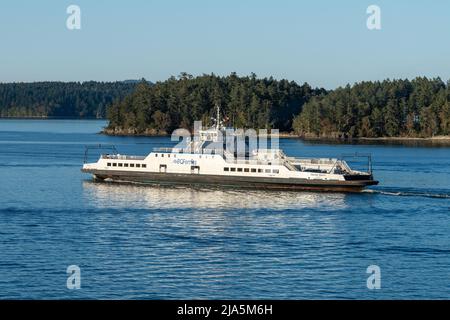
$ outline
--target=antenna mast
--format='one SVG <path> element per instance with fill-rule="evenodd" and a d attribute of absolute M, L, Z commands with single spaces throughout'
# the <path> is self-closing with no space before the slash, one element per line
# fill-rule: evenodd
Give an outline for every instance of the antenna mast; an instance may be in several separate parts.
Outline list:
<path fill-rule="evenodd" d="M 216 104 L 216 113 L 217 111 L 216 120 L 216 129 L 219 130 L 220 130 L 220 108 L 219 104 Z"/>

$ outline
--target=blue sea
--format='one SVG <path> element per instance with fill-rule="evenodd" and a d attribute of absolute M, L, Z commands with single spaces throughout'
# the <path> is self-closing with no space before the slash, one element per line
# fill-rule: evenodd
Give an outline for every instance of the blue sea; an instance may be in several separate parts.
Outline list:
<path fill-rule="evenodd" d="M 372 154 L 374 174 L 380 184 L 360 194 L 288 192 L 210 188 L 164 187 L 92 182 L 91 176 L 81 173 L 85 145 L 114 144 L 120 153 L 146 155 L 154 148 L 173 145 L 168 137 L 113 137 L 97 134 L 107 122 L 72 120 L 0 120 L 0 299 L 446 299 L 450 298 L 450 148 L 438 145 L 358 144 L 309 143 L 296 139 L 281 139 L 280 146 L 289 155 L 301 157 L 332 157 L 355 152 Z M 371 290 L 367 285 L 367 268 L 372 265 L 380 267 L 380 288 Z M 73 264 L 80 268 L 80 289 L 69 289 L 67 268 Z"/>

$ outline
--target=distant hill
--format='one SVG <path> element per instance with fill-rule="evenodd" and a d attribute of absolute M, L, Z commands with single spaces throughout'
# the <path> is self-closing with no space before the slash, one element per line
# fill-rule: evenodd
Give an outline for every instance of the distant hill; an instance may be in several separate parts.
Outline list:
<path fill-rule="evenodd" d="M 115 101 L 122 99 L 133 91 L 140 81 L 136 80 L 129 80 L 117 82 L 97 82 L 93 81 L 83 82 L 44 82 L 22 83 L 0 83 L 0 117 L 53 117 L 76 118 L 105 118 L 106 114 L 106 108 Z"/>

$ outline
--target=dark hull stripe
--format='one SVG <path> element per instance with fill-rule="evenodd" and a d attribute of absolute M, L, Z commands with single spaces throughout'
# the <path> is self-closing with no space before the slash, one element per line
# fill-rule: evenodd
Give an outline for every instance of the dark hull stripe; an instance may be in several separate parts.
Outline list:
<path fill-rule="evenodd" d="M 278 178 L 229 176 L 190 174 L 166 173 L 142 172 L 116 171 L 82 169 L 83 172 L 94 174 L 96 178 L 101 180 L 110 179 L 117 181 L 146 183 L 153 184 L 185 184 L 183 185 L 198 184 L 217 185 L 227 187 L 232 187 L 259 188 L 279 190 L 301 190 L 324 191 L 355 192 L 360 192 L 365 186 L 377 184 L 378 182 L 373 180 L 341 181 L 334 181 L 314 180 L 291 178 Z"/>

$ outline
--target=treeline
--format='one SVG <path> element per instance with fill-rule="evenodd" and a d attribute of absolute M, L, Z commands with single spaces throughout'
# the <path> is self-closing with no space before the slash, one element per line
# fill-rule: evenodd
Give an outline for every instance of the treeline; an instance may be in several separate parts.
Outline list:
<path fill-rule="evenodd" d="M 227 124 L 239 128 L 277 128 L 281 131 L 292 131 L 292 119 L 301 112 L 303 104 L 315 96 L 327 92 L 322 89 L 313 89 L 307 84 L 299 85 L 292 81 L 282 80 L 278 81 L 272 78 L 258 79 L 254 74 L 244 77 L 239 77 L 234 73 L 224 78 L 213 74 L 194 77 L 183 72 L 178 78 L 172 77 L 165 81 L 150 86 L 145 82 L 141 82 L 133 93 L 122 100 L 112 104 L 108 109 L 107 116 L 110 122 L 105 132 L 111 134 L 163 134 L 168 133 L 177 128 L 192 128 L 193 122 L 201 119 L 204 125 L 211 125 L 211 119 L 215 114 L 214 105 L 220 104 L 223 115 L 227 116 Z"/>
<path fill-rule="evenodd" d="M 88 82 L 45 82 L 23 83 L 0 83 L 0 117 L 57 117 L 80 118 L 104 118 L 106 115 L 106 108 L 118 99 L 122 99 L 133 91 L 136 85 L 136 81 L 112 82 L 98 82 L 90 81 Z"/>
<path fill-rule="evenodd" d="M 390 80 L 371 82 L 363 82 L 330 91 L 312 88 L 307 83 L 300 85 L 292 81 L 269 78 L 260 79 L 253 75 L 241 77 L 233 73 L 223 78 L 213 74 L 194 77 L 183 72 L 178 78 L 172 77 L 165 81 L 152 84 L 146 81 L 102 82 L 47 82 L 25 83 L 0 83 L 0 117 L 35 117 L 108 118 L 110 124 L 104 132 L 112 134 L 166 134 L 177 128 L 192 128 L 194 120 L 202 120 L 204 125 L 210 125 L 215 113 L 214 105 L 220 104 L 223 115 L 227 116 L 227 125 L 239 128 L 276 128 L 283 132 L 294 132 L 298 135 L 306 137 L 341 138 L 374 137 L 430 137 L 440 135 L 450 135 L 450 82 L 445 83 L 440 79 L 417 78 L 413 80 Z"/>
<path fill-rule="evenodd" d="M 293 120 L 293 129 L 297 134 L 307 137 L 345 138 L 366 137 L 430 137 L 450 134 L 450 81 L 446 84 L 440 79 L 417 78 L 411 81 L 407 80 L 387 80 L 380 82 L 363 82 L 343 88 L 339 88 L 326 94 L 314 97 L 303 106 L 303 111 Z"/>

